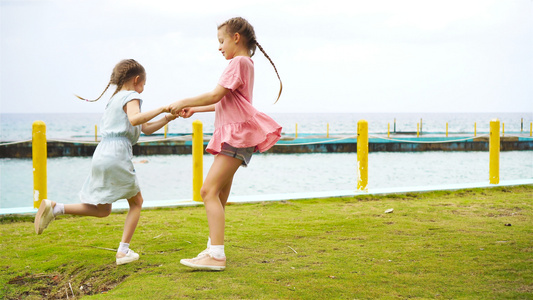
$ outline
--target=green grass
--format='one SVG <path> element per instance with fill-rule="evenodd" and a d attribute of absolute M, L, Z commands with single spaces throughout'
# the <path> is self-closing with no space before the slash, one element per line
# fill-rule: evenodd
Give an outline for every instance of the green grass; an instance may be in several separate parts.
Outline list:
<path fill-rule="evenodd" d="M 33 218 L 2 218 L 0 226 L 0 299 L 50 299 L 72 297 L 71 287 L 76 297 L 103 299 L 164 299 L 187 298 L 248 299 L 402 299 L 406 298 L 441 299 L 533 299 L 533 185 L 526 186 L 380 196 L 367 196 L 231 205 L 227 206 L 226 239 L 227 270 L 223 272 L 194 272 L 178 263 L 180 259 L 192 257 L 205 248 L 207 226 L 203 207 L 145 210 L 131 244 L 132 249 L 141 254 L 140 261 L 121 266 L 114 265 L 114 252 L 102 248 L 116 248 L 121 236 L 125 213 L 115 213 L 104 219 L 64 216 L 59 218 L 39 237 L 33 231 Z M 388 208 L 394 208 L 394 213 L 384 214 Z"/>

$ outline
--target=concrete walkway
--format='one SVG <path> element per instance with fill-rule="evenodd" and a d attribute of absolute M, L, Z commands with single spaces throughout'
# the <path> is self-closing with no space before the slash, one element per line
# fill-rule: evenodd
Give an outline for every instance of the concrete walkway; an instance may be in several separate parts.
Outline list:
<path fill-rule="evenodd" d="M 325 192 L 305 192 L 277 194 L 252 195 L 246 196 L 230 196 L 228 203 L 257 203 L 269 201 L 280 201 L 309 199 L 339 197 L 349 197 L 361 195 L 377 195 L 398 194 L 415 192 L 424 192 L 444 190 L 453 190 L 479 188 L 484 188 L 533 184 L 533 178 L 525 179 L 501 181 L 499 184 L 490 184 L 488 182 L 467 183 L 413 187 L 406 187 L 384 188 L 369 189 L 363 192 L 354 190 L 324 191 Z M 143 202 L 143 209 L 167 207 L 181 207 L 202 205 L 202 203 L 193 201 L 190 199 L 182 199 L 178 200 L 152 200 Z M 0 215 L 21 214 L 34 214 L 38 211 L 32 207 L 19 207 L 17 208 L 0 208 Z M 127 210 L 129 206 L 126 200 L 121 200 L 113 203 L 113 210 Z"/>

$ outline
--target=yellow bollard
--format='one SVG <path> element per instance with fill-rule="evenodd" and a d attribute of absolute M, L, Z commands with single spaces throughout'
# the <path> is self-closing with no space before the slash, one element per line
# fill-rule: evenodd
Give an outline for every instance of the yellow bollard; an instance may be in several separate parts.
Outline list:
<path fill-rule="evenodd" d="M 419 136 L 420 123 L 417 123 L 417 139 Z"/>
<path fill-rule="evenodd" d="M 46 129 L 46 124 L 42 121 L 35 121 L 32 126 L 32 148 L 33 170 L 34 187 L 33 192 L 33 196 L 34 200 L 33 205 L 34 208 L 39 208 L 42 200 L 47 198 L 47 152 Z"/>
<path fill-rule="evenodd" d="M 505 126 L 503 122 L 502 124 L 502 136 L 506 135 L 505 134 Z"/>
<path fill-rule="evenodd" d="M 295 127 L 295 138 L 299 137 L 298 136 L 298 125 L 296 122 Z"/>
<path fill-rule="evenodd" d="M 474 136 L 477 136 L 477 130 L 476 121 L 474 124 Z"/>
<path fill-rule="evenodd" d="M 530 137 L 532 137 L 533 135 L 533 122 L 530 122 Z"/>
<path fill-rule="evenodd" d="M 490 121 L 489 149 L 489 155 L 490 159 L 489 164 L 489 180 L 490 184 L 499 184 L 499 168 L 500 146 L 500 122 L 497 118 Z"/>
<path fill-rule="evenodd" d="M 357 133 L 357 154 L 358 176 L 357 189 L 361 191 L 366 191 L 368 183 L 368 122 L 365 120 L 361 120 L 358 122 Z"/>
<path fill-rule="evenodd" d="M 97 142 L 97 125 L 95 125 L 95 142 Z"/>
<path fill-rule="evenodd" d="M 387 137 L 390 137 L 390 123 L 388 123 Z"/>
<path fill-rule="evenodd" d="M 329 138 L 329 123 L 327 123 L 327 136 L 325 137 Z"/>
<path fill-rule="evenodd" d="M 193 123 L 192 148 L 193 166 L 193 200 L 195 201 L 202 202 L 200 191 L 203 183 L 203 126 L 201 121 L 195 120 Z"/>
<path fill-rule="evenodd" d="M 448 137 L 448 122 L 446 122 L 446 137 Z"/>
<path fill-rule="evenodd" d="M 167 123 L 164 127 L 164 137 L 166 140 L 167 136 L 168 130 L 168 125 Z"/>

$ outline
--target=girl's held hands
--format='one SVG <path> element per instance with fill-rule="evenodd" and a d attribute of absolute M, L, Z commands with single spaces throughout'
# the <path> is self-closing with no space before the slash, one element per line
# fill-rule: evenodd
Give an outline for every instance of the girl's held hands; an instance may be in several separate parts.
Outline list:
<path fill-rule="evenodd" d="M 173 120 L 174 120 L 179 117 L 179 114 L 176 114 L 172 113 L 172 104 L 169 105 L 162 108 L 164 113 L 168 113 L 170 114 L 165 114 L 165 119 L 169 122 Z"/>
<path fill-rule="evenodd" d="M 191 117 L 194 113 L 193 109 L 189 107 L 188 108 L 184 108 L 180 111 L 179 115 L 183 118 L 187 118 Z"/>
<path fill-rule="evenodd" d="M 180 105 L 180 101 L 176 101 L 168 106 L 169 110 L 169 112 L 173 114 L 174 115 L 179 115 L 181 111 L 184 108 Z"/>
<path fill-rule="evenodd" d="M 165 118 L 167 121 L 171 121 L 174 120 L 180 116 L 176 115 L 170 114 L 165 114 Z"/>

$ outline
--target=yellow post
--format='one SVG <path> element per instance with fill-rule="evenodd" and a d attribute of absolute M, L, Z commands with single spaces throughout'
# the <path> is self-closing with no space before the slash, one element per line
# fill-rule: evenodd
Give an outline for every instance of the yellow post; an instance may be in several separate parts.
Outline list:
<path fill-rule="evenodd" d="M 329 123 L 327 123 L 327 138 L 329 138 Z"/>
<path fill-rule="evenodd" d="M 298 136 L 298 125 L 296 122 L 295 127 L 295 138 L 299 137 Z"/>
<path fill-rule="evenodd" d="M 167 136 L 168 130 L 168 125 L 167 123 L 164 127 L 164 137 L 166 140 Z"/>
<path fill-rule="evenodd" d="M 195 201 L 202 202 L 200 191 L 203 183 L 203 126 L 201 121 L 195 120 L 193 123 L 192 146 L 193 168 L 193 200 Z"/>
<path fill-rule="evenodd" d="M 505 127 L 503 122 L 502 124 L 502 136 L 506 135 L 505 134 Z"/>
<path fill-rule="evenodd" d="M 365 120 L 361 120 L 358 122 L 357 133 L 357 154 L 358 176 L 357 189 L 361 191 L 366 191 L 368 183 L 368 122 Z"/>
<path fill-rule="evenodd" d="M 532 137 L 533 135 L 533 122 L 530 122 L 530 137 Z"/>
<path fill-rule="evenodd" d="M 448 122 L 446 122 L 446 137 L 448 137 Z"/>
<path fill-rule="evenodd" d="M 419 135 L 420 123 L 417 123 L 417 137 L 419 137 Z"/>
<path fill-rule="evenodd" d="M 387 137 L 390 137 L 390 121 L 388 124 Z"/>
<path fill-rule="evenodd" d="M 477 136 L 477 125 L 475 121 L 474 126 L 474 136 Z"/>
<path fill-rule="evenodd" d="M 33 208 L 39 208 L 42 200 L 47 198 L 47 152 L 46 129 L 46 124 L 42 121 L 35 121 L 32 126 L 32 148 L 33 170 L 34 187 L 33 192 Z"/>
<path fill-rule="evenodd" d="M 500 122 L 497 118 L 490 121 L 489 149 L 489 154 L 490 158 L 489 165 L 489 180 L 490 184 L 499 184 L 499 168 L 500 146 Z"/>
<path fill-rule="evenodd" d="M 95 123 L 95 142 L 97 142 L 97 126 Z"/>

